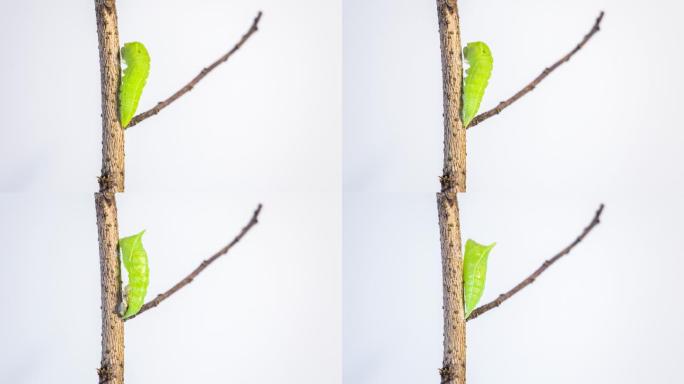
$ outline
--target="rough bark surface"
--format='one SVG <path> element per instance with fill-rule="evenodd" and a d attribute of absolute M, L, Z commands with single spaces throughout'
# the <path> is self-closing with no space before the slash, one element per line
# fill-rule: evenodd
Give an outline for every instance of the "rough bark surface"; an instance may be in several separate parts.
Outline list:
<path fill-rule="evenodd" d="M 100 181 L 101 191 L 110 190 L 117 192 L 124 192 L 124 132 L 121 126 L 118 113 L 118 91 L 120 80 L 119 36 L 118 32 L 115 0 L 95 0 L 100 63 L 101 80 L 102 140 L 102 167 Z"/>
<path fill-rule="evenodd" d="M 458 192 L 465 192 L 466 188 L 466 131 L 461 119 L 462 65 L 462 53 L 457 5 L 455 0 L 437 0 L 443 80 L 444 128 L 444 163 L 442 180 L 443 190 L 454 190 Z"/>
<path fill-rule="evenodd" d="M 437 194 L 441 246 L 442 262 L 443 290 L 444 333 L 443 348 L 443 365 L 440 371 L 441 383 L 458 384 L 465 383 L 466 361 L 466 351 L 465 314 L 463 298 L 463 264 L 458 204 L 456 193 L 443 192 Z"/>
<path fill-rule="evenodd" d="M 95 194 L 101 274 L 101 284 L 102 346 L 101 365 L 98 371 L 100 383 L 123 384 L 124 370 L 124 321 L 117 311 L 121 295 L 121 276 L 120 261 L 118 251 L 118 228 L 116 203 L 113 192 L 100 192 Z"/>
<path fill-rule="evenodd" d="M 444 321 L 443 364 L 440 370 L 441 383 L 454 384 L 464 384 L 466 379 L 466 325 L 463 297 L 463 263 L 457 194 L 466 190 L 466 130 L 461 120 L 462 60 L 458 10 L 456 0 L 437 0 L 443 82 L 444 126 L 444 155 L 443 174 L 441 178 L 441 192 L 437 194 L 440 233 L 443 281 L 443 305 Z"/>
<path fill-rule="evenodd" d="M 121 269 L 118 248 L 119 235 L 115 194 L 124 191 L 124 134 L 119 120 L 118 109 L 118 90 L 120 82 L 119 38 L 115 0 L 95 0 L 101 79 L 102 127 L 102 167 L 99 182 L 99 192 L 95 194 L 101 275 L 102 348 L 101 355 L 101 365 L 98 371 L 99 383 L 122 384 L 124 380 L 124 321 L 118 313 L 118 307 L 121 296 Z"/>

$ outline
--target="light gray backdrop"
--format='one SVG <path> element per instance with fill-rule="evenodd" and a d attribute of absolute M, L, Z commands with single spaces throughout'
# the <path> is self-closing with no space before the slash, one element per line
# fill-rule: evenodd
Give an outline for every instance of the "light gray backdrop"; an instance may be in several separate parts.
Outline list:
<path fill-rule="evenodd" d="M 169 287 L 236 235 L 259 202 L 265 203 L 260 222 L 232 251 L 168 301 L 126 325 L 126 378 L 128 383 L 341 383 L 341 4 L 337 1 L 119 1 L 120 40 L 145 42 L 152 57 L 151 74 L 140 104 L 141 111 L 173 93 L 205 66 L 232 47 L 249 26 L 258 9 L 265 11 L 259 31 L 236 55 L 175 104 L 126 133 L 126 192 L 119 196 L 120 230 L 124 236 L 147 228 L 144 240 L 151 262 L 150 298 Z M 0 41 L 3 47 L 1 104 L 0 177 L 0 240 L 3 250 L 0 271 L 0 383 L 95 383 L 100 351 L 99 270 L 93 197 L 100 168 L 100 93 L 94 1 L 3 1 L 0 7 Z"/>
<path fill-rule="evenodd" d="M 578 43 L 602 8 L 607 12 L 602 31 L 572 61 L 552 75 L 533 92 L 500 115 L 468 131 L 468 191 L 461 199 L 463 237 L 498 243 L 491 256 L 485 302 L 514 285 L 576 237 L 602 201 L 607 204 L 602 223 L 575 251 L 550 269 L 535 283 L 499 308 L 468 324 L 468 380 L 472 383 L 683 383 L 681 370 L 684 314 L 681 304 L 683 259 L 681 249 L 684 182 L 682 171 L 684 136 L 681 121 L 681 91 L 684 87 L 682 3 L 673 1 L 520 1 L 460 1 L 463 41 L 486 40 L 494 54 L 494 73 L 482 106 L 486 109 L 507 98 Z M 436 383 L 441 362 L 442 328 L 440 258 L 435 198 L 442 162 L 442 92 L 435 1 L 346 0 L 344 7 L 344 311 L 344 383 Z"/>

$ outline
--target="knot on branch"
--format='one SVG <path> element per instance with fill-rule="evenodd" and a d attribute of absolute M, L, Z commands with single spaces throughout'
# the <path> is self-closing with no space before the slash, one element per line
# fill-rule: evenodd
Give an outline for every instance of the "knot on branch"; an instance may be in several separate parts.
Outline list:
<path fill-rule="evenodd" d="M 101 367 L 97 369 L 97 373 L 99 378 L 99 383 L 104 383 L 109 382 L 112 378 L 112 374 L 107 364 L 102 364 Z"/>
<path fill-rule="evenodd" d="M 438 370 L 441 378 L 441 383 L 448 383 L 452 381 L 453 379 L 453 372 L 450 364 L 447 364 Z"/>
<path fill-rule="evenodd" d="M 114 189 L 115 185 L 115 183 L 113 179 L 109 173 L 107 172 L 103 172 L 101 176 L 98 177 L 98 181 L 100 192 L 110 191 Z"/>
<path fill-rule="evenodd" d="M 455 189 L 456 181 L 452 174 L 447 171 L 446 170 L 442 176 L 440 176 L 441 192 L 449 192 L 454 190 Z"/>

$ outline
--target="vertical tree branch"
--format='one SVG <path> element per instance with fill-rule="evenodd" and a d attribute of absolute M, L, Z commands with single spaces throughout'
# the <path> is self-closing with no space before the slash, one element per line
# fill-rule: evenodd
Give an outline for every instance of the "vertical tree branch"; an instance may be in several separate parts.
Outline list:
<path fill-rule="evenodd" d="M 444 160 L 442 182 L 442 191 L 466 192 L 466 130 L 461 120 L 462 65 L 462 52 L 457 4 L 456 0 L 437 0 L 442 69 L 443 87 L 444 145 Z"/>
<path fill-rule="evenodd" d="M 101 365 L 98 371 L 100 383 L 122 384 L 124 379 L 124 323 L 117 310 L 121 294 L 121 271 L 118 250 L 118 241 L 119 237 L 115 193 L 124 191 L 124 137 L 118 114 L 118 91 L 120 79 L 119 41 L 115 0 L 95 0 L 101 79 L 102 127 L 102 167 L 99 181 L 100 192 L 95 194 L 101 274 L 102 353 L 101 358 Z"/>
<path fill-rule="evenodd" d="M 443 174 L 441 178 L 441 192 L 437 194 L 441 248 L 443 283 L 444 336 L 443 347 L 443 364 L 440 370 L 441 383 L 454 384 L 464 384 L 466 364 L 465 319 L 463 296 L 463 266 L 457 193 L 466 191 L 466 132 L 461 119 L 462 61 L 458 9 L 456 0 L 437 0 L 443 83 L 444 125 L 444 155 Z"/>
<path fill-rule="evenodd" d="M 100 259 L 101 285 L 101 310 L 102 322 L 101 335 L 102 339 L 101 344 L 102 351 L 100 367 L 98 371 L 100 383 L 123 384 L 124 360 L 124 323 L 122 317 L 118 314 L 117 310 L 120 299 L 121 285 L 121 274 L 118 250 L 118 233 L 117 210 L 114 194 L 110 192 L 95 193 Z"/>
<path fill-rule="evenodd" d="M 115 192 L 124 192 L 124 132 L 119 121 L 118 106 L 118 91 L 120 79 L 119 41 L 115 0 L 95 0 L 100 63 L 101 80 L 102 140 L 102 165 L 100 181 L 100 191 L 111 190 Z"/>
<path fill-rule="evenodd" d="M 440 371 L 441 383 L 456 384 L 465 384 L 466 352 L 465 315 L 463 297 L 463 265 L 459 216 L 459 212 L 456 192 L 443 192 L 437 194 L 441 246 L 442 262 L 443 294 L 444 331 L 443 348 L 443 365 Z"/>

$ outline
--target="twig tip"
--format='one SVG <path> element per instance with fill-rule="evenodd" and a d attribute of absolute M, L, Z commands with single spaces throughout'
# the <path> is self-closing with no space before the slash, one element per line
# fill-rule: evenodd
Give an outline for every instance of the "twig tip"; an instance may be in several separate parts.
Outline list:
<path fill-rule="evenodd" d="M 596 30 L 600 30 L 600 25 L 604 17 L 605 13 L 603 10 L 601 11 L 600 11 L 599 15 L 596 20 L 595 25 Z"/>
<path fill-rule="evenodd" d="M 257 220 L 260 213 L 263 207 L 263 204 L 261 203 L 259 203 L 255 211 L 254 212 L 253 216 L 255 220 Z"/>

